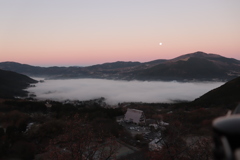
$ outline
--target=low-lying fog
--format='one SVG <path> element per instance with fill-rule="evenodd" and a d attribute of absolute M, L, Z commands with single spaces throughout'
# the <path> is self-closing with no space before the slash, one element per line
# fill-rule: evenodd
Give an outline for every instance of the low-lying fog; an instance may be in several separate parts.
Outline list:
<path fill-rule="evenodd" d="M 73 100 L 87 100 L 94 99 L 102 97 L 106 98 L 106 102 L 109 104 L 115 104 L 121 102 L 145 102 L 154 103 L 158 102 L 167 103 L 173 102 L 175 100 L 186 100 L 191 101 L 211 90 L 218 87 L 224 83 L 222 82 L 208 82 L 204 83 L 194 82 L 183 83 L 177 82 L 166 82 L 156 81 L 152 82 L 146 81 L 121 81 L 98 79 L 72 79 L 68 80 L 45 80 L 45 82 L 36 84 L 36 87 L 32 87 L 27 89 L 28 91 L 32 92 L 36 95 L 38 99 L 50 99 L 59 101 L 68 99 Z"/>

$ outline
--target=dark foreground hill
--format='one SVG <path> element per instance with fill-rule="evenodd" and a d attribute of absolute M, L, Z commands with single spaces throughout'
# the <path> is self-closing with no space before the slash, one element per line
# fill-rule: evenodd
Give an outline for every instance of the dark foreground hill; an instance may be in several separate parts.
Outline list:
<path fill-rule="evenodd" d="M 34 83 L 38 82 L 37 81 L 30 78 L 24 75 L 10 71 L 1 70 L 0 68 L 0 98 L 12 98 L 15 96 L 26 96 L 27 94 L 27 92 L 23 90 L 23 89 L 27 88 L 30 84 Z"/>
<path fill-rule="evenodd" d="M 184 81 L 226 81 L 240 76 L 240 61 L 232 58 L 228 58 L 215 54 L 209 54 L 202 52 L 194 52 L 196 53 L 187 54 L 177 57 L 173 59 L 167 60 L 160 59 L 148 62 L 143 63 L 137 62 L 119 62 L 107 63 L 85 67 L 45 67 L 31 66 L 26 64 L 22 64 L 13 62 L 4 62 L 0 63 L 0 69 L 8 70 L 16 72 L 30 76 L 36 76 L 54 79 L 84 78 L 101 78 L 110 79 L 133 80 L 164 80 L 169 81 L 173 80 Z"/>
<path fill-rule="evenodd" d="M 230 109 L 234 109 L 240 101 L 240 77 L 239 77 L 232 80 L 217 88 L 212 90 L 200 97 L 194 101 L 192 102 L 198 105 L 205 106 L 205 107 L 218 106 L 226 107 Z"/>

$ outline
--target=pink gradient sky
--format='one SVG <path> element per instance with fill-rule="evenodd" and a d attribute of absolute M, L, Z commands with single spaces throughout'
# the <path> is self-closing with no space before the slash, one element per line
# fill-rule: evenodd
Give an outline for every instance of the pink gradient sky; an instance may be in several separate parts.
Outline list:
<path fill-rule="evenodd" d="M 213 53 L 240 60 L 240 0 L 203 0 L 199 1 L 185 0 L 171 0 L 167 1 L 155 0 L 148 1 L 144 0 L 105 0 L 101 1 L 97 0 L 43 0 L 39 1 L 25 0 L 10 0 L 8 1 L 0 1 L 0 62 L 7 61 L 12 61 L 34 65 L 49 66 L 55 65 L 60 66 L 78 65 L 81 66 L 118 61 L 139 61 L 144 62 L 159 59 L 169 59 L 174 58 L 183 54 L 192 53 L 196 51 L 203 51 L 207 53 Z M 158 45 L 161 41 L 163 45 Z"/>

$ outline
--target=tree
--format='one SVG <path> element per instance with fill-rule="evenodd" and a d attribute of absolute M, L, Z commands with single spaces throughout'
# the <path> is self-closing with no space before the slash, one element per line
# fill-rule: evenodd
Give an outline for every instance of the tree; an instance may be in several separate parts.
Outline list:
<path fill-rule="evenodd" d="M 50 141 L 50 145 L 47 148 L 49 152 L 47 159 L 56 160 L 77 160 L 75 159 L 82 160 L 96 160 L 109 159 L 114 157 L 118 146 L 115 138 L 106 133 L 104 130 L 100 130 L 96 131 L 92 126 L 91 123 L 84 118 L 80 118 L 77 114 L 74 117 L 66 122 L 67 124 L 64 129 L 64 133 L 55 138 Z"/>
<path fill-rule="evenodd" d="M 162 147 L 161 149 L 157 151 L 149 152 L 149 158 L 152 160 L 158 159 L 165 160 L 204 160 L 213 159 L 211 152 L 212 150 L 211 144 L 212 144 L 211 138 L 205 136 L 205 137 L 198 135 L 193 135 L 192 132 L 193 128 L 189 128 L 191 127 L 186 124 L 184 124 L 177 118 L 170 122 L 170 125 L 166 127 L 166 130 L 162 131 L 161 137 L 159 137 Z"/>

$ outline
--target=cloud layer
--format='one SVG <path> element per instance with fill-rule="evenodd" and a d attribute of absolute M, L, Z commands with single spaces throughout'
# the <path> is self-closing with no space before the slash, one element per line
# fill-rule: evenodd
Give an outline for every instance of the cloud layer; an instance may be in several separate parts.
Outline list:
<path fill-rule="evenodd" d="M 109 104 L 115 104 L 121 102 L 144 102 L 155 103 L 159 102 L 166 103 L 172 102 L 172 100 L 188 100 L 190 101 L 195 99 L 209 91 L 223 84 L 222 82 L 196 83 L 163 82 L 133 81 L 117 81 L 113 80 L 93 79 L 73 79 L 69 80 L 47 80 L 43 83 L 39 83 L 34 87 L 27 90 L 35 93 L 38 99 L 46 99 L 59 100 L 59 101 L 67 99 L 74 100 L 88 100 L 102 97 L 106 98 L 106 102 Z"/>

